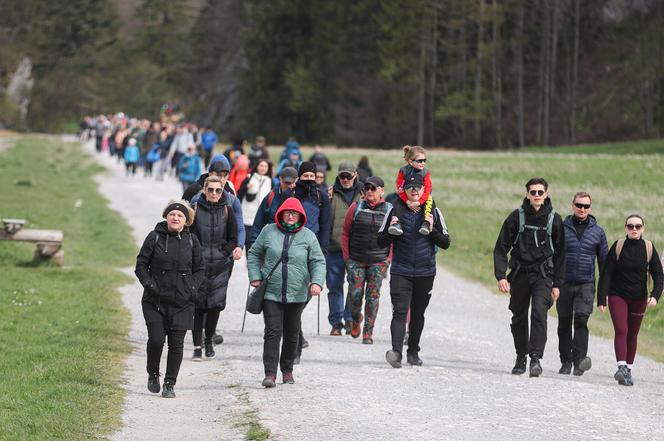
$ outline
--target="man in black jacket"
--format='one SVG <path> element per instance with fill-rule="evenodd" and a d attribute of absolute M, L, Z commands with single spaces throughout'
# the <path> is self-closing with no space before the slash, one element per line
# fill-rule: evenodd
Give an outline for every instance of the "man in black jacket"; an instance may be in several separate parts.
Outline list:
<path fill-rule="evenodd" d="M 565 246 L 562 219 L 553 209 L 548 194 L 548 183 L 542 178 L 531 178 L 526 185 L 526 195 L 521 207 L 511 213 L 504 222 L 494 248 L 494 267 L 499 290 L 504 293 L 510 292 L 509 308 L 512 312 L 511 332 L 513 336 L 517 357 L 512 373 L 518 375 L 526 372 L 526 355 L 530 354 L 530 377 L 538 377 L 542 372 L 540 361 L 543 355 L 547 337 L 547 312 L 559 295 L 559 290 L 564 281 L 565 265 Z M 532 299 L 530 335 L 528 327 L 528 310 Z M 510 256 L 509 262 L 507 256 L 509 252 Z M 506 275 L 509 267 L 510 274 Z"/>

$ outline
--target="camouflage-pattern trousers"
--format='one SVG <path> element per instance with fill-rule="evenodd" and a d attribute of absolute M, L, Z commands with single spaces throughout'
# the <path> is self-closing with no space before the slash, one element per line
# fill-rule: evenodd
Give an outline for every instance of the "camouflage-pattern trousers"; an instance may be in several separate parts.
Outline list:
<path fill-rule="evenodd" d="M 372 338 L 374 325 L 379 306 L 380 290 L 382 282 L 386 274 L 388 266 L 387 261 L 369 264 L 361 263 L 349 258 L 346 262 L 348 289 L 346 305 L 350 305 L 350 310 L 353 320 L 357 322 L 361 320 L 362 316 L 361 312 L 363 299 L 366 298 L 364 313 L 364 317 L 363 338 Z"/>

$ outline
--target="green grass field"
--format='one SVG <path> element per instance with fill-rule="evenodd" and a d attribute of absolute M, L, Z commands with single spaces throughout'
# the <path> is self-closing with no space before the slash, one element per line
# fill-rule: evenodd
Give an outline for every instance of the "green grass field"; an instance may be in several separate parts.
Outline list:
<path fill-rule="evenodd" d="M 59 269 L 48 262 L 36 267 L 31 262 L 34 244 L 0 242 L 0 364 L 0 440 L 88 439 L 106 435 L 119 425 L 123 391 L 120 380 L 124 360 L 129 350 L 125 338 L 130 322 L 116 289 L 130 280 L 114 268 L 131 265 L 136 251 L 128 228 L 119 215 L 108 209 L 91 177 L 101 170 L 77 145 L 61 143 L 46 137 L 20 137 L 15 147 L 0 153 L 0 217 L 27 219 L 26 228 L 60 229 L 64 231 L 65 266 Z"/>
<path fill-rule="evenodd" d="M 442 264 L 456 273 L 480 282 L 498 293 L 493 273 L 493 247 L 502 223 L 507 215 L 521 204 L 525 191 L 524 183 L 533 176 L 544 176 L 549 183 L 549 190 L 554 208 L 564 217 L 571 213 L 571 199 L 576 191 L 588 191 L 593 198 L 593 213 L 605 230 L 610 245 L 624 234 L 624 218 L 630 213 L 639 213 L 645 217 L 647 226 L 646 237 L 653 241 L 659 252 L 664 248 L 664 190 L 664 141 L 637 142 L 563 148 L 534 148 L 523 151 L 497 152 L 461 152 L 437 150 L 429 152 L 427 166 L 431 172 L 436 203 L 443 210 L 452 238 L 452 248 L 438 255 Z M 401 151 L 347 149 L 327 151 L 334 167 L 327 183 L 333 182 L 338 163 L 342 160 L 351 160 L 356 163 L 361 155 L 367 155 L 374 172 L 386 181 L 386 192 L 393 191 L 398 168 L 404 164 Z M 664 361 L 664 306 L 660 305 L 648 314 L 643 326 L 640 352 Z M 608 314 L 594 313 L 590 320 L 593 332 L 611 337 L 613 332 Z M 307 160 L 313 152 L 306 148 L 303 154 Z M 639 152 L 650 154 L 633 154 Z"/>

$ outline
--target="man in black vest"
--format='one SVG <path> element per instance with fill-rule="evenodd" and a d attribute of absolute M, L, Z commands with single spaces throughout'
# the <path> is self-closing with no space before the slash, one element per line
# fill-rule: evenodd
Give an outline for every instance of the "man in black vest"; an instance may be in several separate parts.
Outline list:
<path fill-rule="evenodd" d="M 407 362 L 414 366 L 421 366 L 423 362 L 419 356 L 419 344 L 424 324 L 424 314 L 431 297 L 436 268 L 436 247 L 448 249 L 451 241 L 441 212 L 437 209 L 425 217 L 424 205 L 410 208 L 401 199 L 397 199 L 394 206 L 387 214 L 379 232 L 377 243 L 379 247 L 387 246 L 391 241 L 393 254 L 390 275 L 390 294 L 393 307 L 393 314 L 391 325 L 392 349 L 386 352 L 386 360 L 394 368 L 401 368 L 402 351 L 406 329 L 406 318 L 410 307 L 411 313 L 408 342 Z M 409 201 L 418 201 L 424 192 L 422 175 L 414 174 L 405 181 L 404 187 Z M 396 235 L 389 233 L 388 224 L 393 225 L 398 222 L 401 226 L 400 234 Z M 424 235 L 419 232 L 424 220 L 429 222 L 430 234 Z"/>
<path fill-rule="evenodd" d="M 494 248 L 494 268 L 499 290 L 504 293 L 510 292 L 509 308 L 512 312 L 511 332 L 513 336 L 517 357 L 512 373 L 518 375 L 526 372 L 526 355 L 530 354 L 530 377 L 538 377 L 542 372 L 540 361 L 543 355 L 547 337 L 547 312 L 559 295 L 559 290 L 564 281 L 565 265 L 565 246 L 562 219 L 553 209 L 548 194 L 548 183 L 542 178 L 531 178 L 526 185 L 526 193 L 521 207 L 510 214 L 503 224 Z M 528 326 L 528 314 L 532 298 L 530 336 Z M 512 271 L 506 276 L 508 268 Z M 510 252 L 509 263 L 507 256 Z"/>
<path fill-rule="evenodd" d="M 379 176 L 374 176 L 367 179 L 363 187 L 365 198 L 352 203 L 346 213 L 341 233 L 341 246 L 349 283 L 346 305 L 349 306 L 352 319 L 350 326 L 350 333 L 353 338 L 357 338 L 362 332 L 364 344 L 373 344 L 373 329 L 378 310 L 381 286 L 388 267 L 389 246 L 378 246 L 377 239 L 379 230 L 384 220 L 386 214 L 393 206 L 383 200 L 384 182 Z M 363 299 L 366 295 L 366 301 L 363 317 L 361 312 Z M 364 317 L 364 327 L 362 331 L 362 322 Z"/>

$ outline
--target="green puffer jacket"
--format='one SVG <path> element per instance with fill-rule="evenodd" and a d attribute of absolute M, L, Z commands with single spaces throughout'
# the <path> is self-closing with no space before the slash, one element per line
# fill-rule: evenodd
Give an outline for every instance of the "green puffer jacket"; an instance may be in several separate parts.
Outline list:
<path fill-rule="evenodd" d="M 265 299 L 281 303 L 305 303 L 308 299 L 308 290 L 311 283 L 324 287 L 326 268 L 325 258 L 314 233 L 306 227 L 302 227 L 293 233 L 286 233 L 276 224 L 268 224 L 263 229 L 247 254 L 249 281 L 263 280 L 281 257 L 285 243 L 284 238 L 286 234 L 292 235 L 291 244 L 288 250 L 288 259 L 285 269 L 282 262 L 275 270 L 267 283 Z M 296 209 L 304 215 L 304 211 L 298 201 L 300 210 L 285 203 L 277 210 L 276 218 L 280 216 L 282 211 Z M 284 277 L 286 288 L 284 292 L 283 288 Z"/>

